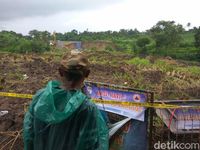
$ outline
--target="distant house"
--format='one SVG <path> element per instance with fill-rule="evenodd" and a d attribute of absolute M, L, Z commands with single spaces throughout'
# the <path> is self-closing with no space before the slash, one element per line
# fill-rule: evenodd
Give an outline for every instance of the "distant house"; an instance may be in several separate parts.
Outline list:
<path fill-rule="evenodd" d="M 82 42 L 80 41 L 67 41 L 69 42 L 64 44 L 64 48 L 71 49 L 76 49 L 81 50 L 82 48 Z"/>
<path fill-rule="evenodd" d="M 60 48 L 73 49 L 78 49 L 78 50 L 82 49 L 82 42 L 80 41 L 63 41 L 57 40 L 55 44 L 56 46 L 56 48 Z M 52 41 L 50 41 L 50 43 L 55 43 Z"/>

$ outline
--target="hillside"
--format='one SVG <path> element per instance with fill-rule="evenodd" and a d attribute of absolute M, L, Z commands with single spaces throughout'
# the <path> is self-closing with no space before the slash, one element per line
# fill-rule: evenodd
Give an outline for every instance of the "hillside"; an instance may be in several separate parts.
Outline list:
<path fill-rule="evenodd" d="M 173 60 L 169 57 L 165 58 L 158 58 L 150 56 L 142 59 L 134 56 L 133 54 L 128 52 L 124 53 L 113 51 L 114 52 L 102 51 L 84 51 L 88 56 L 91 63 L 91 73 L 88 80 L 96 82 L 102 82 L 107 83 L 127 86 L 135 88 L 153 91 L 155 92 L 155 98 L 160 100 L 167 99 L 191 99 L 200 98 L 200 64 L 196 62 L 190 62 Z M 58 65 L 62 55 L 66 52 L 63 51 L 59 51 L 55 52 L 50 52 L 39 55 L 33 54 L 27 54 L 25 55 L 9 53 L 0 53 L 0 92 L 9 92 L 33 94 L 39 89 L 45 86 L 46 83 L 50 80 L 56 79 L 58 76 L 57 71 Z M 8 110 L 9 114 L 5 117 L 1 117 L 0 131 L 15 131 L 21 129 L 24 115 L 24 108 L 26 108 L 30 100 L 17 98 L 0 97 L 0 102 L 1 110 Z M 19 139 L 16 148 L 18 149 L 22 148 L 22 143 Z"/>
<path fill-rule="evenodd" d="M 130 87 L 148 90 L 155 91 L 158 99 L 162 99 L 199 98 L 200 80 L 200 64 L 196 62 L 182 61 L 178 61 L 173 59 L 169 57 L 159 57 L 148 56 L 144 58 L 135 57 L 134 54 L 128 52 L 104 51 L 86 51 L 85 53 L 87 54 L 91 63 L 91 74 L 88 80 L 99 82 L 111 83 L 116 84 L 130 86 Z M 1 83 L 0 90 L 5 91 L 25 93 L 35 93 L 35 91 L 43 86 L 48 80 L 53 79 L 57 77 L 57 69 L 59 61 L 65 52 L 60 50 L 59 52 L 51 52 L 45 53 L 41 55 L 33 54 L 28 54 L 24 55 L 7 53 L 1 53 L 0 58 L 1 62 L 0 67 L 0 73 Z"/>

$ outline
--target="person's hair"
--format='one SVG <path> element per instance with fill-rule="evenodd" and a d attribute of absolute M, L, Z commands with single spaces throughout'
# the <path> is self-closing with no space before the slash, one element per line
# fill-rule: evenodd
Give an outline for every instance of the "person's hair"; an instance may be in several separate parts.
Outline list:
<path fill-rule="evenodd" d="M 90 70 L 83 70 L 79 69 L 81 70 L 73 69 L 65 70 L 62 65 L 61 67 L 60 65 L 59 69 L 59 73 L 61 77 L 63 77 L 68 81 L 77 82 L 81 80 L 83 78 L 88 77 L 88 76 L 90 72 Z"/>
<path fill-rule="evenodd" d="M 71 81 L 76 82 L 81 80 L 84 76 L 82 72 L 77 70 L 71 70 L 65 71 L 60 68 L 59 67 L 59 72 L 61 77 L 64 77 L 67 81 Z"/>

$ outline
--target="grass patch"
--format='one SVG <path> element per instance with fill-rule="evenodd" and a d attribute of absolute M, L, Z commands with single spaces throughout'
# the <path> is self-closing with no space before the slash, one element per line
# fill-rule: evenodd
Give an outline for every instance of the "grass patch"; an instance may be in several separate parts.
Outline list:
<path fill-rule="evenodd" d="M 154 66 L 159 70 L 163 72 L 170 72 L 174 70 L 175 70 L 176 66 L 174 65 L 168 64 L 166 61 L 162 60 L 156 60 L 154 64 L 152 65 Z"/>
<path fill-rule="evenodd" d="M 150 66 L 151 65 L 149 60 L 147 59 L 136 57 L 132 59 L 127 61 L 128 64 L 132 64 L 138 66 L 143 66 L 141 67 Z"/>
<path fill-rule="evenodd" d="M 187 74 L 190 74 L 194 76 L 200 76 L 200 67 L 196 66 L 192 66 L 188 67 L 180 67 L 176 68 L 177 70 Z"/>

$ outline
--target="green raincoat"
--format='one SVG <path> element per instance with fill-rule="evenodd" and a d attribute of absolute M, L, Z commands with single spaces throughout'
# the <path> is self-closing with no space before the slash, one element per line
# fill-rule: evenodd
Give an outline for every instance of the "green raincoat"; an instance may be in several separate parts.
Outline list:
<path fill-rule="evenodd" d="M 24 150 L 108 150 L 108 130 L 104 121 L 99 111 L 95 105 L 79 90 L 66 91 L 60 88 L 60 83 L 57 81 L 50 81 L 44 89 L 38 91 L 34 97 L 32 102 L 25 116 L 24 121 L 23 133 L 24 145 Z"/>

